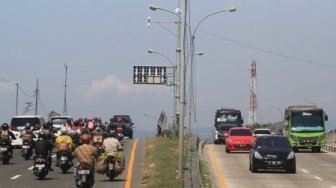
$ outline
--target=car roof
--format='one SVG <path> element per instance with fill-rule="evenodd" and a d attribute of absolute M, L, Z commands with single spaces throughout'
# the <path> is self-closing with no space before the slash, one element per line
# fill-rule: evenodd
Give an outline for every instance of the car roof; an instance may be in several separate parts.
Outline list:
<path fill-rule="evenodd" d="M 21 115 L 17 116 L 12 117 L 14 118 L 44 118 L 42 116 L 28 115 Z"/>
<path fill-rule="evenodd" d="M 72 119 L 72 117 L 70 116 L 55 116 L 50 119 L 64 118 L 67 118 Z"/>
<path fill-rule="evenodd" d="M 234 127 L 230 128 L 230 130 L 233 129 L 238 129 L 251 130 L 250 128 L 246 127 Z"/>

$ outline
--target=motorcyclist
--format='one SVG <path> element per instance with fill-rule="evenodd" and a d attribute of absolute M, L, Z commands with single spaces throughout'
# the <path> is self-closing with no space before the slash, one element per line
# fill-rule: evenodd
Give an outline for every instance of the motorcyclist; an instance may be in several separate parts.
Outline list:
<path fill-rule="evenodd" d="M 52 160 L 51 156 L 52 148 L 52 143 L 48 140 L 46 138 L 47 135 L 39 132 L 38 139 L 35 144 L 35 157 L 39 155 L 43 156 L 44 158 L 48 160 L 48 166 L 50 171 L 51 171 L 55 170 L 51 168 Z"/>
<path fill-rule="evenodd" d="M 12 133 L 9 129 L 9 125 L 7 123 L 3 123 L 2 126 L 2 130 L 0 130 L 0 142 L 3 139 L 8 139 L 9 153 L 10 158 L 12 158 L 13 152 L 13 148 L 11 144 L 11 140 L 16 140 L 16 138 L 14 134 L 15 133 Z"/>
<path fill-rule="evenodd" d="M 36 138 L 36 136 L 32 131 L 31 127 L 29 123 L 28 122 L 25 126 L 24 130 L 21 133 L 20 138 L 24 139 L 22 140 L 26 140 L 29 141 L 31 144 L 31 146 L 34 146 L 34 140 L 32 139 Z"/>
<path fill-rule="evenodd" d="M 73 150 L 73 141 L 70 135 L 68 135 L 68 132 L 66 128 L 64 127 L 62 127 L 61 130 L 61 135 L 57 137 L 55 142 L 56 146 L 57 154 L 57 163 L 56 161 L 55 166 L 59 166 L 59 162 L 60 154 L 61 151 L 66 150 L 70 152 L 74 151 Z M 67 147 L 65 148 L 61 148 L 61 143 L 66 143 Z"/>
<path fill-rule="evenodd" d="M 122 148 L 121 144 L 117 138 L 116 138 L 117 136 L 115 132 L 114 131 L 111 131 L 107 134 L 107 138 L 104 139 L 102 147 L 108 156 L 116 156 L 116 154 L 117 152 L 122 150 Z"/>
<path fill-rule="evenodd" d="M 97 153 L 96 148 L 91 145 L 90 144 L 90 136 L 87 134 L 83 134 L 81 137 L 81 139 L 82 145 L 78 146 L 74 151 L 73 154 L 73 158 L 77 158 L 78 162 L 79 163 L 75 166 L 74 173 L 75 177 L 77 177 L 77 168 L 80 163 L 81 162 L 86 163 L 90 165 L 93 173 L 91 174 L 94 174 L 95 168 L 95 160 L 98 156 Z M 93 178 L 94 180 L 94 175 Z M 77 183 L 77 180 L 76 181 Z"/>
<path fill-rule="evenodd" d="M 53 126 L 53 122 L 51 121 L 44 123 L 42 128 L 40 132 L 41 133 L 45 135 L 45 139 L 52 142 L 54 139 L 53 128 L 52 124 Z"/>
<path fill-rule="evenodd" d="M 92 141 L 93 143 L 97 142 L 101 142 L 102 144 L 103 140 L 103 136 L 104 132 L 103 129 L 99 128 L 101 127 L 97 127 L 93 130 L 92 135 Z"/>

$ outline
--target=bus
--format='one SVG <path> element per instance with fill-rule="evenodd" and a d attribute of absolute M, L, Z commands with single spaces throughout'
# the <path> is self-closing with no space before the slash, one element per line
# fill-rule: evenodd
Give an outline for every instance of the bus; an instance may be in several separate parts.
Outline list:
<path fill-rule="evenodd" d="M 328 117 L 323 109 L 315 106 L 305 105 L 294 105 L 286 108 L 284 117 L 285 121 L 284 133 L 288 138 L 290 143 L 294 150 L 294 151 L 298 151 L 298 149 L 310 149 L 314 152 L 320 152 L 321 148 L 325 146 L 326 142 L 326 121 L 328 121 Z"/>
<path fill-rule="evenodd" d="M 225 144 L 225 135 L 229 130 L 230 128 L 239 126 L 241 127 L 243 123 L 243 119 L 240 110 L 233 108 L 220 108 L 216 110 L 215 117 L 214 128 L 215 126 L 214 137 L 214 144 L 221 144 L 221 143 Z"/>

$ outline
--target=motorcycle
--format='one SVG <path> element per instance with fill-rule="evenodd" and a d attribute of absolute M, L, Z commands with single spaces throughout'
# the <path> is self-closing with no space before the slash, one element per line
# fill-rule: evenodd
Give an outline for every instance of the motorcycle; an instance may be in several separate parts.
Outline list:
<path fill-rule="evenodd" d="M 94 142 L 93 141 L 92 146 L 96 148 L 97 152 L 97 153 L 99 156 L 102 152 L 102 142 Z"/>
<path fill-rule="evenodd" d="M 31 146 L 31 141 L 27 140 L 23 140 L 22 148 L 21 153 L 21 155 L 25 160 L 29 160 L 33 153 L 32 144 Z"/>
<path fill-rule="evenodd" d="M 124 129 L 123 125 L 117 125 L 116 130 L 117 137 L 120 142 L 124 137 Z"/>
<path fill-rule="evenodd" d="M 60 153 L 59 164 L 60 169 L 61 167 L 62 173 L 67 173 L 67 172 L 73 165 L 70 155 L 71 155 L 71 153 L 67 151 L 63 151 Z"/>
<path fill-rule="evenodd" d="M 10 141 L 8 137 L 1 137 L 0 147 L 2 162 L 2 164 L 9 164 L 9 160 L 11 156 L 11 152 L 10 150 L 9 143 Z"/>
<path fill-rule="evenodd" d="M 82 162 L 81 161 L 77 167 L 76 182 L 77 187 L 84 188 L 89 188 L 93 187 L 94 181 L 94 176 L 92 167 L 87 163 Z"/>
<path fill-rule="evenodd" d="M 108 156 L 106 160 L 107 161 L 106 172 L 106 176 L 109 177 L 110 181 L 112 181 L 116 175 L 115 172 L 115 166 L 116 158 L 112 156 Z"/>
<path fill-rule="evenodd" d="M 35 176 L 36 176 L 40 179 L 42 179 L 48 174 L 49 170 L 47 159 L 40 155 L 34 157 L 34 166 L 33 171 Z"/>

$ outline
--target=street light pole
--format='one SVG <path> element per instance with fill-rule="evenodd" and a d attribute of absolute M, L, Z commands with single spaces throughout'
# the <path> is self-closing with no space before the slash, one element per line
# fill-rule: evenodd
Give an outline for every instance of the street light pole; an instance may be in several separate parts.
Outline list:
<path fill-rule="evenodd" d="M 157 54 L 162 56 L 167 59 L 172 66 L 173 72 L 173 94 L 174 92 L 173 97 L 173 117 L 174 115 L 173 121 L 173 125 L 174 127 L 176 123 L 175 119 L 176 121 L 175 115 L 176 117 L 177 108 L 176 110 L 177 104 L 177 103 L 176 88 L 177 84 L 176 83 L 176 73 L 177 65 L 174 65 L 171 59 L 167 56 L 166 55 L 159 52 L 155 51 L 151 49 L 149 49 L 148 52 L 149 53 Z"/>
<path fill-rule="evenodd" d="M 192 120 L 191 116 L 192 112 L 192 105 L 194 101 L 194 99 L 195 87 L 193 78 L 194 72 L 194 63 L 195 55 L 203 55 L 203 53 L 195 53 L 195 34 L 197 30 L 201 23 L 211 16 L 217 14 L 224 12 L 232 12 L 236 11 L 236 8 L 232 6 L 233 7 L 231 7 L 221 10 L 213 12 L 203 17 L 196 25 L 196 26 L 192 33 L 190 28 L 189 27 L 190 37 L 190 52 L 191 56 L 190 65 L 190 87 L 189 106 L 189 135 L 191 135 L 191 124 Z M 195 116 L 195 122 L 196 120 L 196 114 Z"/>

